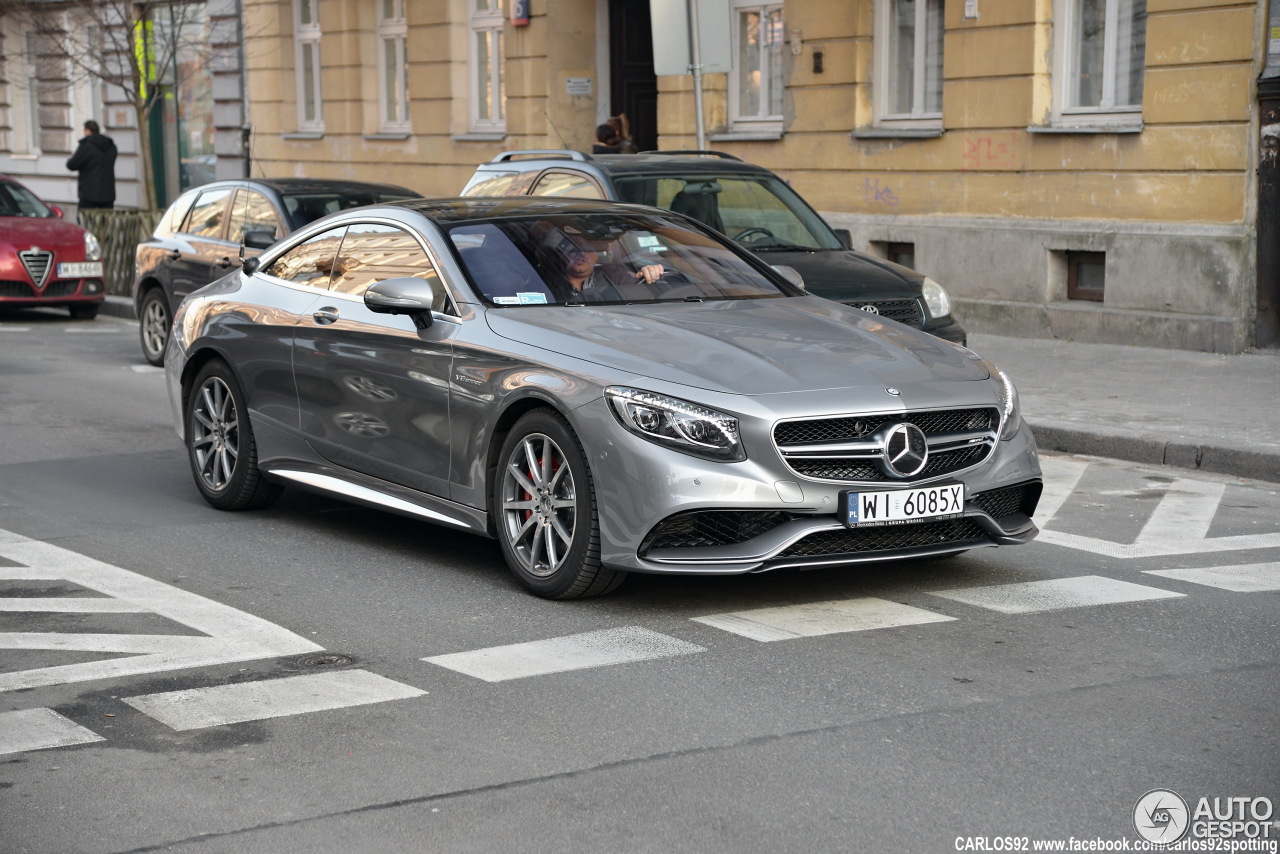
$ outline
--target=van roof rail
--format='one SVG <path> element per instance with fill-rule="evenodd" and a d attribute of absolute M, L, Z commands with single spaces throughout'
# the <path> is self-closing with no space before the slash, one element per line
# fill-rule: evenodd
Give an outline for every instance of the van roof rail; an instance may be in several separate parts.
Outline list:
<path fill-rule="evenodd" d="M 536 157 L 566 159 L 583 162 L 593 159 L 579 151 L 567 149 L 529 149 L 527 150 L 512 150 L 501 152 L 489 162 L 494 163 L 506 162 L 524 157 L 532 158 Z"/>

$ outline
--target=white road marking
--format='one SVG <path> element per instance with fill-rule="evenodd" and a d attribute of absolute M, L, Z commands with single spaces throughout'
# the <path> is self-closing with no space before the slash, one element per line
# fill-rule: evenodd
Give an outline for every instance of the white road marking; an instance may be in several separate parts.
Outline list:
<path fill-rule="evenodd" d="M 702 652 L 706 649 L 644 628 L 634 626 L 585 633 L 530 642 L 429 657 L 421 660 L 490 682 L 495 682 L 531 676 Z"/>
<path fill-rule="evenodd" d="M 37 708 L 0 713 L 0 755 L 12 753 L 104 741 L 103 737 L 79 725 L 48 708 Z"/>
<path fill-rule="evenodd" d="M 1088 536 L 1043 529 L 1038 537 L 1040 541 L 1121 559 L 1280 547 L 1280 533 L 1231 536 L 1209 538 L 1207 534 L 1225 490 L 1224 483 L 1176 477 L 1168 486 L 1151 516 L 1133 543 L 1119 543 Z M 1075 462 L 1046 458 L 1043 462 L 1067 477 L 1070 471 L 1062 464 Z M 1063 495 L 1052 508 L 1055 513 L 1065 499 Z M 1043 515 L 1038 506 L 1036 518 L 1047 519 L 1053 514 Z M 1050 491 L 1051 480 L 1046 482 L 1046 492 Z M 1080 478 L 1077 474 L 1071 489 Z"/>
<path fill-rule="evenodd" d="M 148 610 L 137 603 L 102 597 L 14 597 L 0 599 L 0 612 L 52 612 L 75 613 L 118 613 L 143 612 Z"/>
<path fill-rule="evenodd" d="M 954 620 L 955 618 L 874 597 L 864 597 L 710 615 L 691 619 L 701 623 L 762 642 Z"/>
<path fill-rule="evenodd" d="M 0 649 L 38 649 L 69 650 L 132 654 L 105 660 L 0 673 L 0 692 L 34 687 L 320 651 L 322 647 L 265 620 L 186 591 L 53 545 L 0 530 L 0 557 L 21 566 L 0 566 L 0 581 L 69 581 L 119 603 L 107 606 L 102 599 L 69 600 L 96 604 L 81 606 L 101 612 L 145 612 L 159 614 L 202 635 L 39 633 L 0 633 Z"/>
<path fill-rule="evenodd" d="M 130 366 L 132 371 L 140 373 L 163 373 L 165 369 L 162 367 L 152 366 L 154 365 L 134 365 Z"/>
<path fill-rule="evenodd" d="M 1149 574 L 1227 590 L 1235 592 L 1263 592 L 1280 590 L 1280 562 L 1271 563 L 1201 568 L 1154 570 L 1144 571 Z"/>
<path fill-rule="evenodd" d="M 117 333 L 121 331 L 119 327 L 113 326 L 95 325 L 89 326 L 80 326 L 70 327 L 64 330 L 67 334 L 84 333 Z"/>
<path fill-rule="evenodd" d="M 1058 511 L 1077 486 L 1089 463 L 1072 459 L 1057 457 L 1044 457 L 1040 459 L 1043 478 L 1043 491 L 1034 516 L 1035 520 L 1043 527 Z"/>
<path fill-rule="evenodd" d="M 938 591 L 929 594 L 979 607 L 1008 614 L 1034 613 L 1045 611 L 1171 598 L 1181 598 L 1186 595 L 1098 576 L 1080 577 Z"/>
<path fill-rule="evenodd" d="M 30 332 L 32 327 L 7 326 L 0 323 L 0 332 Z"/>
<path fill-rule="evenodd" d="M 425 691 L 361 670 L 350 670 L 122 698 L 124 702 L 175 730 L 188 730 L 417 697 L 425 695 Z"/>

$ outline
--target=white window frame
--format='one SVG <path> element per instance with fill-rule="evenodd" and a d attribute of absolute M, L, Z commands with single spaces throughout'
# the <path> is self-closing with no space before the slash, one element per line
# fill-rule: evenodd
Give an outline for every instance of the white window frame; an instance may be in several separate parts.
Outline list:
<path fill-rule="evenodd" d="M 1141 124 L 1142 103 L 1132 104 L 1116 104 L 1117 80 L 1121 71 L 1118 67 L 1117 48 L 1120 26 L 1119 16 L 1122 0 L 1105 0 L 1105 18 L 1103 40 L 1103 83 L 1100 104 L 1096 106 L 1079 106 L 1072 103 L 1079 71 L 1077 60 L 1081 0 L 1056 0 L 1055 47 L 1054 123 L 1060 125 L 1086 124 L 1103 126 Z M 1142 71 L 1145 76 L 1145 55 Z"/>
<path fill-rule="evenodd" d="M 743 34 L 741 24 L 742 12 L 755 10 L 762 23 L 767 22 L 771 13 L 775 11 L 784 16 L 784 4 L 780 2 L 762 2 L 758 0 L 733 0 L 731 5 L 732 49 L 735 61 L 729 76 L 729 124 L 734 131 L 782 133 L 784 121 L 783 112 L 770 113 L 767 108 L 776 95 L 780 105 L 787 84 L 781 73 L 785 70 L 785 55 L 786 37 L 785 16 L 774 34 L 766 27 L 757 47 L 759 53 L 758 66 L 760 71 L 759 110 L 756 114 L 744 114 L 741 102 L 742 71 L 736 58 L 741 55 Z M 769 49 L 776 44 L 780 47 L 776 58 L 779 68 L 773 68 Z M 778 92 L 774 92 L 774 72 L 778 72 Z"/>
<path fill-rule="evenodd" d="M 392 5 L 392 15 L 385 16 L 385 0 L 378 0 L 378 21 L 376 33 L 377 41 L 379 128 L 381 132 L 406 132 L 410 130 L 406 57 L 407 25 L 403 0 L 388 0 Z M 394 79 L 388 81 L 387 64 L 389 60 L 394 63 Z"/>
<path fill-rule="evenodd" d="M 935 2 L 940 7 L 944 6 L 944 0 L 916 0 L 915 17 L 916 42 L 913 46 L 913 65 L 911 107 L 908 113 L 894 112 L 895 94 L 890 88 L 892 77 L 891 68 L 896 51 L 893 6 L 899 0 L 875 0 L 875 29 L 873 43 L 875 124 L 880 127 L 931 130 L 942 128 L 941 99 L 937 110 L 926 110 L 926 96 L 928 80 L 928 15 L 930 2 Z M 946 54 L 939 43 L 939 53 L 942 59 L 936 70 L 940 92 L 944 84 L 943 69 Z M 939 41 L 945 43 L 945 22 L 938 32 Z"/>
<path fill-rule="evenodd" d="M 482 133 L 505 133 L 506 127 L 504 33 L 505 19 L 502 0 L 468 0 L 469 10 L 468 86 L 470 110 L 470 126 L 472 131 Z M 488 59 L 484 86 L 480 85 L 481 72 L 477 44 L 482 37 L 488 41 Z M 490 115 L 482 116 L 480 106 L 485 100 L 494 105 Z"/>
<path fill-rule="evenodd" d="M 320 51 L 321 31 L 318 16 L 318 0 L 293 0 L 294 25 L 297 125 L 298 131 L 304 133 L 324 133 Z M 309 69 L 312 83 L 312 91 L 307 91 L 307 73 Z M 303 23 L 303 8 L 309 12 L 310 23 Z M 308 48 L 311 57 L 308 61 Z"/>
<path fill-rule="evenodd" d="M 15 123 L 14 153 L 24 156 L 39 156 L 42 152 L 40 144 L 41 130 L 39 115 L 39 105 L 40 63 L 37 55 L 39 35 L 34 31 L 29 30 L 22 33 L 22 49 L 19 54 L 22 72 L 16 87 L 21 92 L 22 104 L 20 113 L 14 116 Z"/>

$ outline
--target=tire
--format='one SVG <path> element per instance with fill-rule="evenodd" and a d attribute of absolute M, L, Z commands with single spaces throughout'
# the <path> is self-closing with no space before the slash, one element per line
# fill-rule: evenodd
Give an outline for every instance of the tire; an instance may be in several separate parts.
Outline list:
<path fill-rule="evenodd" d="M 211 360 L 196 375 L 186 407 L 185 418 L 188 455 L 196 485 L 207 502 L 220 510 L 244 510 L 266 506 L 278 497 L 282 487 L 266 480 L 258 468 L 256 446 L 243 395 L 228 365 L 218 360 Z"/>
<path fill-rule="evenodd" d="M 492 501 L 496 533 L 509 569 L 530 592 L 545 598 L 562 600 L 600 596 L 617 588 L 628 574 L 601 565 L 599 525 L 592 478 L 581 444 L 565 420 L 556 412 L 540 408 L 527 413 L 517 421 L 503 443 L 492 485 Z"/>
<path fill-rule="evenodd" d="M 86 305 L 74 305 L 68 306 L 69 314 L 72 319 L 83 320 L 92 320 L 99 314 L 100 305 L 95 303 Z"/>
<path fill-rule="evenodd" d="M 144 298 L 139 311 L 139 321 L 140 339 L 144 358 L 153 366 L 163 366 L 164 356 L 171 329 L 172 317 L 163 289 L 156 287 L 148 291 Z"/>

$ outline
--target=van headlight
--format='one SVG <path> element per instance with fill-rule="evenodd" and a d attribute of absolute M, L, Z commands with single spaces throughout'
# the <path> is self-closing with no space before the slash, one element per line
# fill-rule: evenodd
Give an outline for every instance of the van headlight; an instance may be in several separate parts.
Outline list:
<path fill-rule="evenodd" d="M 949 296 L 944 287 L 927 275 L 922 282 L 922 294 L 924 298 L 929 316 L 935 319 L 950 315 L 952 311 L 952 304 Z"/>
<path fill-rule="evenodd" d="M 102 255 L 101 244 L 94 234 L 85 230 L 83 237 L 84 241 L 85 258 L 89 261 L 97 261 L 102 259 Z"/>
<path fill-rule="evenodd" d="M 692 455 L 720 461 L 740 461 L 746 458 L 740 439 L 737 418 L 684 400 L 629 387 L 607 387 L 604 392 L 612 412 L 624 428 L 645 439 Z"/>

